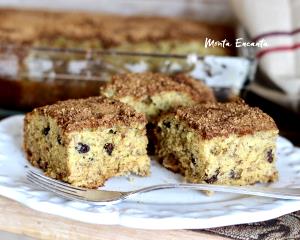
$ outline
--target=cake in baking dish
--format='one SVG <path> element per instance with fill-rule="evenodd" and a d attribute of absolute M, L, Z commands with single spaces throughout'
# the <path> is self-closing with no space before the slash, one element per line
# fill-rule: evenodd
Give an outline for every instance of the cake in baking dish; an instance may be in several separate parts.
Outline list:
<path fill-rule="evenodd" d="M 180 108 L 161 117 L 155 132 L 157 140 L 156 151 L 159 159 L 165 167 L 182 174 L 188 182 L 197 183 L 240 185 L 253 184 L 259 182 L 272 182 L 276 180 L 278 175 L 275 165 L 276 139 L 278 134 L 278 130 L 275 123 L 271 117 L 264 113 L 260 109 L 250 107 L 242 102 L 232 102 L 228 103 L 211 103 Z"/>
<path fill-rule="evenodd" d="M 60 179 L 73 185 L 90 188 L 95 188 L 104 184 L 105 180 L 111 177 L 130 173 L 134 173 L 138 175 L 145 176 L 150 173 L 150 161 L 147 155 L 146 147 L 148 142 L 145 127 L 147 122 L 144 114 L 138 113 L 128 106 L 120 102 L 102 97 L 93 97 L 85 99 L 62 101 L 55 104 L 34 109 L 31 113 L 26 114 L 24 130 L 24 147 L 28 160 L 34 165 L 44 170 L 49 177 Z"/>
<path fill-rule="evenodd" d="M 133 52 L 185 54 L 194 53 L 201 55 L 235 55 L 235 47 L 229 48 L 216 47 L 204 48 L 205 38 L 217 40 L 227 39 L 233 42 L 235 37 L 234 27 L 221 24 L 214 24 L 192 20 L 150 16 L 133 16 L 109 15 L 98 13 L 92 13 L 32 10 L 8 9 L 1 8 L 0 13 L 0 36 L 1 46 L 10 45 L 17 45 L 17 50 L 12 53 L 12 48 L 7 49 L 9 55 L 5 56 L 3 70 L 7 68 L 7 59 L 13 59 L 9 66 L 13 68 L 13 78 L 0 74 L 0 82 L 2 91 L 0 95 L 0 107 L 10 109 L 30 111 L 35 107 L 51 104 L 59 100 L 97 96 L 99 87 L 113 74 L 131 70 L 127 66 L 135 65 L 145 61 L 149 71 L 160 71 L 162 65 L 169 58 L 154 58 L 125 56 L 119 57 L 97 55 L 87 60 L 84 55 L 55 51 L 39 52 L 35 51 L 30 47 L 55 48 L 79 48 L 85 50 L 109 50 L 127 52 Z M 75 77 L 70 72 L 74 65 L 79 66 L 75 73 L 80 72 L 84 77 Z M 94 76 L 93 81 L 86 81 L 85 76 Z"/>
<path fill-rule="evenodd" d="M 215 24 L 192 20 L 152 16 L 132 16 L 112 15 L 97 13 L 71 12 L 69 11 L 59 12 L 36 10 L 4 9 L 0 9 L 0 39 L 2 43 L 11 43 L 25 45 L 30 45 L 48 47 L 71 48 L 85 48 L 110 49 L 126 51 L 154 52 L 167 53 L 196 53 L 202 55 L 233 55 L 235 48 L 224 48 L 220 47 L 208 48 L 204 47 L 205 39 L 208 38 L 216 40 L 221 40 L 226 39 L 233 42 L 235 36 L 234 27 L 223 24 Z"/>

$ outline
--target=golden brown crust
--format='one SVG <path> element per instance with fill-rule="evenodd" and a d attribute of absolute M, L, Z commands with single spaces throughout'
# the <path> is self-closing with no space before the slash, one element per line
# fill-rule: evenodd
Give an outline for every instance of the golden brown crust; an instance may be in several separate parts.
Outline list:
<path fill-rule="evenodd" d="M 102 96 L 98 97 L 92 97 L 85 99 L 83 99 L 60 101 L 54 104 L 34 109 L 34 110 L 26 115 L 29 116 L 32 114 L 39 114 L 50 117 L 56 120 L 57 124 L 61 127 L 63 131 L 67 132 L 80 130 L 86 128 L 111 127 L 117 124 L 120 124 L 130 126 L 136 122 L 146 124 L 146 119 L 144 114 L 138 113 L 130 107 L 116 100 L 109 99 Z"/>
<path fill-rule="evenodd" d="M 190 107 L 182 107 L 175 110 L 175 117 L 187 123 L 192 128 L 198 131 L 203 139 L 211 139 L 215 137 L 224 136 L 226 137 L 231 134 L 235 134 L 240 136 L 248 134 L 252 134 L 258 131 L 266 131 L 271 130 L 278 131 L 276 124 L 272 118 L 258 108 L 254 108 L 247 105 L 243 102 L 231 102 L 227 103 L 213 103 L 201 104 Z"/>
<path fill-rule="evenodd" d="M 178 74 L 171 77 L 173 81 L 177 82 L 186 86 L 189 87 L 189 91 L 194 100 L 199 103 L 208 102 L 215 102 L 216 100 L 213 92 L 211 88 L 210 88 L 201 81 L 194 79 L 184 74 Z"/>
<path fill-rule="evenodd" d="M 113 89 L 114 93 L 114 97 L 118 99 L 127 96 L 131 96 L 135 98 L 141 99 L 145 99 L 149 96 L 152 96 L 161 92 L 173 91 L 186 93 L 196 102 L 200 103 L 202 102 L 215 101 L 215 99 L 212 90 L 201 82 L 190 77 L 180 74 L 172 76 L 167 75 L 160 73 L 152 73 L 130 73 L 115 75 L 112 77 L 111 82 L 107 83 L 107 85 L 101 88 L 102 92 L 105 89 Z"/>
<path fill-rule="evenodd" d="M 91 14 L 75 12 L 69 12 L 57 13 L 43 11 L 3 9 L 0 12 L 0 40 L 3 42 L 11 42 L 23 44 L 31 44 L 39 40 L 57 38 L 58 36 L 77 41 L 88 40 L 100 40 L 103 47 L 107 47 L 116 46 L 122 43 L 127 42 L 133 43 L 147 41 L 155 42 L 159 40 L 176 40 L 191 41 L 189 40 L 201 41 L 207 37 L 215 40 L 230 39 L 234 37 L 233 28 L 230 27 L 210 24 L 188 20 L 157 17 L 137 17 Z"/>

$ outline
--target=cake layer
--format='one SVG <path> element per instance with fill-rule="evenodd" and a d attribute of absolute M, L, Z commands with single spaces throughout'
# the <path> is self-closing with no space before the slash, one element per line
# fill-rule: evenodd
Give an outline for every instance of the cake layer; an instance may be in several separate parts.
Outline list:
<path fill-rule="evenodd" d="M 27 114 L 25 119 L 24 134 L 24 147 L 28 159 L 33 165 L 41 168 L 51 177 L 63 180 L 77 186 L 92 188 L 102 186 L 107 179 L 114 176 L 123 175 L 134 173 L 143 176 L 150 174 L 150 161 L 146 149 L 148 141 L 146 135 L 146 120 L 144 115 L 137 113 L 132 109 L 124 104 L 114 100 L 110 100 L 103 97 L 94 97 L 92 98 L 66 101 L 36 109 L 32 112 Z"/>
<path fill-rule="evenodd" d="M 106 96 L 117 99 L 132 106 L 136 111 L 145 113 L 149 121 L 156 117 L 161 113 L 180 106 L 187 106 L 202 102 L 216 101 L 215 100 L 212 90 L 201 82 L 192 78 L 182 74 L 171 76 L 159 73 L 152 73 L 135 73 L 116 75 L 112 77 L 111 81 L 101 88 L 101 93 Z"/>
<path fill-rule="evenodd" d="M 158 158 L 164 166 L 175 172 L 179 172 L 184 175 L 187 181 L 197 183 L 213 183 L 218 184 L 241 185 L 253 184 L 257 182 L 271 182 L 276 180 L 278 175 L 275 164 L 276 142 L 278 131 L 274 122 L 269 116 L 257 109 L 253 108 L 241 103 L 228 103 L 224 104 L 208 104 L 196 106 L 188 108 L 181 108 L 162 117 L 159 121 L 158 126 L 155 131 L 157 140 L 156 151 Z M 252 130 L 248 131 L 250 122 L 253 125 Z M 214 135 L 210 134 L 210 129 L 214 129 Z M 241 120 L 237 121 L 237 115 Z M 259 118 L 261 122 L 254 122 L 258 120 Z"/>

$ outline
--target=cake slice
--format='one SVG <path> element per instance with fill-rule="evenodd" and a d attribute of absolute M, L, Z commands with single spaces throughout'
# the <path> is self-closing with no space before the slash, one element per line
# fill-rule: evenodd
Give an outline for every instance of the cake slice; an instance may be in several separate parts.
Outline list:
<path fill-rule="evenodd" d="M 85 99 L 62 101 L 55 104 L 37 108 L 26 115 L 24 129 L 24 147 L 27 158 L 34 165 L 44 170 L 49 177 L 60 179 L 73 185 L 90 188 L 95 188 L 104 184 L 105 180 L 111 177 L 130 173 L 134 173 L 143 176 L 149 175 L 150 169 L 150 161 L 146 149 L 148 141 L 146 135 L 146 131 L 145 127 L 147 122 L 144 114 L 138 113 L 133 109 L 118 101 L 102 97 L 93 97 Z"/>
<path fill-rule="evenodd" d="M 215 101 L 214 95 L 212 90 L 200 81 L 194 79 L 182 74 L 174 75 L 172 76 L 160 73 L 131 73 L 116 75 L 113 76 L 110 82 L 100 89 L 102 95 L 112 98 L 117 99 L 133 107 L 138 112 L 145 113 L 148 120 L 147 129 L 147 133 L 149 141 L 148 150 L 149 155 L 154 153 L 155 137 L 153 131 L 156 125 L 157 118 L 161 113 L 166 112 L 174 108 L 181 106 L 190 106 L 195 104 L 204 102 Z"/>
<path fill-rule="evenodd" d="M 275 165 L 276 139 L 278 134 L 278 130 L 275 123 L 271 117 L 264 113 L 260 109 L 250 107 L 242 102 L 232 102 L 228 103 L 211 103 L 198 105 L 190 107 L 180 108 L 171 113 L 166 114 L 162 116 L 155 131 L 157 139 L 156 152 L 159 159 L 165 167 L 184 175 L 188 182 L 197 183 L 223 184 L 236 185 L 244 185 L 253 184 L 259 182 L 272 182 L 276 180 L 278 175 Z"/>
<path fill-rule="evenodd" d="M 102 94 L 108 97 L 117 99 L 133 107 L 137 112 L 145 113 L 149 121 L 155 120 L 160 113 L 181 106 L 188 106 L 204 102 L 215 101 L 213 91 L 202 82 L 182 74 L 172 76 L 160 73 L 149 73 L 131 73 L 116 75 L 113 76 L 110 82 L 100 89 Z"/>

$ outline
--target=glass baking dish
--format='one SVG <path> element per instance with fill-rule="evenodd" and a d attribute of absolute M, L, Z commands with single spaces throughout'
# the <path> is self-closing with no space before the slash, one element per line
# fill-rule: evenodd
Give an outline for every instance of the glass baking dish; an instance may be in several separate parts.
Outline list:
<path fill-rule="evenodd" d="M 114 74 L 130 72 L 143 72 L 147 71 L 167 73 L 168 74 L 185 73 L 204 82 L 213 88 L 218 98 L 223 100 L 239 94 L 244 85 L 250 80 L 253 74 L 255 64 L 253 60 L 245 58 L 237 57 L 206 56 L 170 54 L 160 54 L 129 52 L 105 51 L 89 51 L 81 49 L 68 49 L 33 47 L 21 47 L 12 45 L 0 46 L 0 108 L 15 110 L 28 111 L 35 107 L 53 103 L 54 101 L 75 98 L 81 98 L 98 95 L 100 86 L 111 79 L 109 78 Z"/>
<path fill-rule="evenodd" d="M 239 93 L 247 81 L 252 76 L 254 61 L 246 58 L 234 57 L 200 56 L 193 54 L 166 54 L 144 53 L 146 48 L 142 42 L 140 48 L 135 45 L 131 48 L 121 48 L 107 50 L 96 48 L 92 51 L 88 51 L 84 47 L 71 44 L 66 48 L 60 46 L 62 41 L 59 34 L 54 36 L 57 41 L 48 40 L 53 44 L 40 42 L 33 44 L 17 46 L 14 41 L 5 44 L 1 41 L 0 50 L 0 108 L 7 110 L 28 111 L 35 107 L 53 103 L 58 100 L 73 98 L 82 98 L 99 94 L 99 87 L 110 79 L 111 75 L 118 73 L 152 71 L 172 74 L 182 72 L 189 74 L 213 87 L 219 99 L 223 100 Z M 55 10 L 59 12 L 64 11 L 95 12 L 93 13 L 142 16 L 175 17 L 223 24 L 233 23 L 233 17 L 228 1 L 206 0 L 189 1 L 181 0 L 176 1 L 168 0 L 163 2 L 156 0 L 146 0 L 142 3 L 138 0 L 125 0 L 109 1 L 105 0 L 93 1 L 87 1 L 77 0 L 70 3 L 55 0 L 44 2 L 33 0 L 26 0 L 21 6 L 13 1 L 4 1 L 0 2 L 0 8 L 37 9 Z M 165 44 L 157 44 L 159 53 L 171 52 L 162 50 L 166 50 Z M 185 42 L 183 50 L 175 53 L 188 52 Z M 11 28 L 5 28 L 4 31 L 11 31 Z M 20 22 L 20 28 L 24 23 L 26 28 L 26 23 Z M 215 54 L 213 50 L 209 54 Z M 5 114 L 10 113 L 5 110 Z M 44 26 L 48 28 L 49 24 Z"/>

